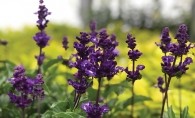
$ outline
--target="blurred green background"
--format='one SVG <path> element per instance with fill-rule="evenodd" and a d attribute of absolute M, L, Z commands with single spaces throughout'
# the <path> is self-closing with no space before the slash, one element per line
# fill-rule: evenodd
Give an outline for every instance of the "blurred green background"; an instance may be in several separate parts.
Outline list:
<path fill-rule="evenodd" d="M 128 50 L 127 45 L 125 42 L 127 33 L 131 33 L 136 37 L 137 47 L 143 54 L 136 64 L 144 64 L 146 68 L 142 71 L 143 78 L 135 82 L 135 95 L 142 95 L 153 98 L 152 100 L 135 104 L 135 110 L 136 116 L 144 116 L 149 118 L 153 118 L 160 113 L 162 100 L 162 95 L 158 89 L 153 87 L 157 82 L 158 76 L 163 76 L 161 69 L 161 56 L 163 55 L 160 49 L 155 44 L 155 42 L 160 42 L 160 35 L 163 27 L 170 26 L 170 34 L 173 40 L 179 24 L 186 23 L 189 27 L 189 31 L 192 43 L 195 39 L 193 31 L 195 22 L 193 14 L 194 6 L 195 2 L 191 0 L 191 8 L 188 12 L 184 9 L 180 8 L 180 20 L 171 18 L 164 18 L 161 12 L 160 6 L 163 6 L 159 0 L 153 0 L 153 6 L 147 7 L 151 14 L 145 14 L 145 9 L 137 9 L 133 7 L 130 9 L 124 9 L 125 0 L 121 0 L 119 3 L 119 15 L 117 17 L 112 17 L 111 12 L 113 12 L 109 5 L 109 1 L 102 1 L 102 6 L 97 10 L 93 10 L 92 7 L 94 3 L 89 0 L 84 0 L 80 5 L 80 20 L 83 24 L 82 28 L 73 27 L 69 25 L 61 23 L 56 24 L 49 22 L 46 33 L 53 38 L 49 42 L 49 46 L 45 47 L 43 50 L 46 56 L 45 63 L 52 59 L 56 59 L 58 55 L 62 55 L 67 60 L 72 54 L 76 52 L 73 47 L 73 42 L 76 41 L 76 36 L 79 36 L 79 31 L 90 31 L 88 27 L 89 23 L 93 20 L 97 22 L 97 29 L 106 28 L 109 34 L 115 34 L 119 43 L 118 49 L 120 53 L 117 59 L 118 65 L 124 67 L 131 66 L 131 63 L 127 55 Z M 35 42 L 32 38 L 38 30 L 36 26 L 32 27 L 27 25 L 20 29 L 16 30 L 9 28 L 0 29 L 0 39 L 9 41 L 8 45 L 4 46 L 0 45 L 0 60 L 9 60 L 13 62 L 17 65 L 22 64 L 27 69 L 32 71 L 37 69 L 36 60 L 34 56 L 39 54 L 39 48 L 37 47 Z M 73 91 L 72 87 L 67 85 L 67 79 L 72 78 L 72 74 L 77 71 L 75 69 L 71 69 L 61 64 L 56 64 L 45 73 L 46 84 L 48 89 L 46 92 L 46 97 L 43 101 L 45 108 L 42 109 L 49 109 L 49 105 L 55 102 L 63 100 Z M 189 106 L 189 111 L 190 115 L 195 117 L 195 106 L 192 104 L 195 103 L 195 93 L 194 95 L 195 87 L 195 63 L 190 65 L 190 67 L 186 74 L 181 78 L 182 86 L 182 107 Z M 175 112 L 179 113 L 178 90 L 178 78 L 173 78 L 171 82 L 169 93 L 169 104 L 172 105 Z M 125 100 L 131 96 L 130 88 L 125 90 L 122 94 L 118 95 L 114 92 L 110 92 L 104 102 L 108 102 L 114 98 L 119 98 L 118 102 Z M 126 79 L 126 73 L 120 73 L 109 81 L 105 80 L 103 84 L 117 84 Z M 8 98 L 2 89 L 0 99 L 0 112 L 5 108 L 9 102 Z M 69 45 L 68 43 L 69 49 L 65 51 L 62 47 L 62 39 L 64 36 L 68 37 Z M 129 114 L 128 111 L 121 111 L 120 115 L 125 118 L 125 114 Z M 195 52 L 194 48 L 187 56 L 194 58 L 193 52 Z M 94 82 L 93 88 L 97 89 L 97 82 Z M 129 87 L 131 87 L 131 83 L 128 83 Z M 105 90 L 104 86 L 101 90 Z M 157 5 L 158 7 L 153 7 Z"/>

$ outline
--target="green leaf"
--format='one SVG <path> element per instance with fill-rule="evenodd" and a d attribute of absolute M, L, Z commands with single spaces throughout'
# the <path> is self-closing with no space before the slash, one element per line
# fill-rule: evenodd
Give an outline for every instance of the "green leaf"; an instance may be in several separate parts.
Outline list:
<path fill-rule="evenodd" d="M 168 109 L 168 118 L 176 118 L 175 115 L 175 114 L 172 109 L 172 107 L 171 105 Z"/>
<path fill-rule="evenodd" d="M 61 112 L 65 112 L 68 108 L 69 110 L 69 102 L 67 101 L 63 101 L 59 102 L 53 103 L 51 107 L 53 111 L 58 113 Z"/>
<path fill-rule="evenodd" d="M 51 117 L 54 113 L 52 112 L 54 111 L 48 110 L 43 114 L 42 114 L 41 118 L 51 118 Z"/>
<path fill-rule="evenodd" d="M 182 114 L 182 118 L 187 118 L 188 116 L 188 108 L 189 110 L 188 106 L 186 106 L 183 111 Z"/>
<path fill-rule="evenodd" d="M 57 63 L 63 60 L 61 59 L 53 59 L 49 61 L 43 65 L 43 70 L 45 71 L 52 66 Z"/>
<path fill-rule="evenodd" d="M 63 118 L 86 118 L 82 116 L 73 112 L 59 112 L 61 113 L 57 113 L 52 116 Z"/>
<path fill-rule="evenodd" d="M 13 72 L 14 70 L 15 64 L 9 61 L 6 61 L 5 65 L 7 73 L 7 77 L 12 77 L 13 76 Z"/>
<path fill-rule="evenodd" d="M 146 101 L 150 101 L 153 100 L 149 97 L 144 96 L 140 95 L 135 95 L 134 98 L 134 104 L 140 102 Z M 132 105 L 132 97 L 130 97 L 130 98 L 126 100 L 123 104 L 123 108 L 125 108 L 129 105 Z"/>

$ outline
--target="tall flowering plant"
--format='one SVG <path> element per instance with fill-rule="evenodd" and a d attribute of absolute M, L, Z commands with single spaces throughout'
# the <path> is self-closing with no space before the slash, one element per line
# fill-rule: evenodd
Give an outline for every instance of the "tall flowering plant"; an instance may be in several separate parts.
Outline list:
<path fill-rule="evenodd" d="M 133 117 L 134 100 L 134 85 L 135 81 L 141 79 L 142 77 L 141 73 L 139 72 L 145 68 L 145 66 L 143 65 L 137 65 L 136 67 L 135 63 L 139 57 L 143 54 L 137 49 L 135 49 L 136 45 L 136 42 L 135 37 L 132 36 L 132 34 L 128 34 L 127 37 L 126 43 L 128 44 L 128 48 L 130 48 L 130 50 L 128 52 L 129 59 L 132 61 L 132 67 L 131 71 L 127 66 L 125 69 L 125 73 L 126 71 L 127 77 L 126 79 L 129 83 L 131 80 L 132 84 L 132 97 L 131 101 L 132 99 L 131 103 L 132 107 L 131 109 L 131 113 L 130 117 Z"/>
<path fill-rule="evenodd" d="M 162 56 L 162 64 L 161 62 L 162 71 L 165 75 L 165 88 L 162 88 L 162 85 L 164 82 L 161 76 L 158 79 L 158 87 L 160 88 L 161 92 L 164 92 L 165 94 L 163 100 L 161 112 L 161 116 L 159 117 L 163 118 L 163 114 L 164 110 L 165 102 L 167 100 L 168 92 L 167 92 L 171 81 L 173 77 L 177 77 L 180 81 L 182 75 L 186 73 L 186 69 L 187 70 L 190 68 L 187 66 L 193 62 L 192 58 L 187 56 L 187 53 L 188 55 L 190 49 L 195 47 L 190 43 L 189 42 L 189 36 L 187 33 L 187 27 L 185 24 L 181 24 L 178 29 L 178 33 L 176 34 L 175 39 L 178 41 L 175 43 L 171 43 L 171 40 L 168 34 L 168 30 L 169 31 L 167 27 L 163 30 L 162 35 L 161 44 L 157 44 L 160 48 L 165 54 L 166 55 Z M 179 100 L 180 102 L 180 118 L 181 116 L 181 100 Z M 185 59 L 183 59 L 184 55 L 186 55 Z M 166 74 L 169 77 L 167 78 L 166 79 Z M 181 96 L 178 98 L 181 99 Z"/>
<path fill-rule="evenodd" d="M 38 98 L 43 99 L 44 97 L 44 93 L 42 88 L 40 86 L 45 82 L 41 79 L 43 78 L 41 74 L 37 74 L 35 78 L 31 78 L 25 75 L 25 68 L 21 65 L 16 67 L 15 66 L 14 74 L 13 72 L 13 77 L 8 79 L 9 82 L 13 85 L 14 91 L 12 91 L 8 92 L 8 95 L 12 103 L 15 103 L 16 107 L 20 108 L 22 111 L 22 118 L 26 118 L 25 117 L 24 109 L 28 107 L 29 105 L 33 100 L 33 98 Z"/>
<path fill-rule="evenodd" d="M 76 80 L 77 81 L 69 80 L 71 79 L 68 80 L 69 84 L 73 86 L 75 89 L 75 93 L 74 106 L 76 107 L 82 94 L 86 92 L 86 89 L 92 85 L 93 83 L 93 79 L 96 78 L 98 79 L 98 88 L 96 97 L 96 101 L 94 104 L 90 101 L 91 102 L 83 103 L 80 107 L 86 112 L 88 116 L 86 117 L 91 118 L 100 118 L 102 114 L 103 113 L 107 113 L 109 110 L 106 104 L 102 106 L 100 106 L 98 102 L 100 97 L 100 89 L 101 85 L 100 85 L 102 78 L 106 77 L 109 80 L 122 69 L 121 67 L 117 66 L 117 62 L 115 61 L 115 57 L 118 56 L 118 52 L 116 50 L 116 46 L 118 46 L 115 35 L 110 35 L 110 36 L 107 34 L 105 29 L 103 29 L 99 32 L 96 31 L 96 24 L 97 23 L 93 22 L 90 25 L 91 33 L 84 32 L 80 32 L 81 36 L 80 37 L 76 37 L 79 42 L 74 42 L 74 47 L 77 51 L 77 53 L 73 55 L 76 59 L 76 62 L 71 62 L 70 65 L 78 69 L 77 73 L 74 76 Z"/>
<path fill-rule="evenodd" d="M 45 55 L 43 51 L 42 53 L 42 49 L 46 47 L 48 45 L 48 41 L 52 38 L 46 34 L 45 31 L 44 31 L 47 26 L 47 25 L 49 21 L 49 20 L 45 18 L 52 13 L 50 12 L 49 12 L 45 5 L 43 5 L 44 0 L 40 0 L 39 3 L 40 3 L 39 8 L 39 10 L 34 14 L 38 14 L 37 26 L 40 31 L 34 36 L 33 37 L 34 40 L 39 47 L 39 55 L 34 57 L 37 59 L 38 70 L 37 73 L 41 73 L 41 65 L 42 65 L 45 58 Z M 40 117 L 40 99 L 38 99 L 38 117 Z M 34 96 L 33 98 L 33 102 L 34 102 Z M 32 105 L 33 108 L 33 103 Z"/>

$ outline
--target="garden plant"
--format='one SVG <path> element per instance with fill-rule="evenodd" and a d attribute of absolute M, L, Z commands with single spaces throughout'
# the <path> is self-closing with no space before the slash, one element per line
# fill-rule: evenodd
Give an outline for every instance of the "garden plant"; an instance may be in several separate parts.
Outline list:
<path fill-rule="evenodd" d="M 60 54 L 54 58 L 47 58 L 47 53 L 43 51 L 50 47 L 49 42 L 52 38 L 53 33 L 47 32 L 47 26 L 49 22 L 47 16 L 52 14 L 44 4 L 44 0 L 40 0 L 39 10 L 34 14 L 39 16 L 37 22 L 38 33 L 34 32 L 34 37 L 32 34 L 32 39 L 37 46 L 35 51 L 35 55 L 27 54 L 29 58 L 34 56 L 34 60 L 36 61 L 36 67 L 33 69 L 27 68 L 25 64 L 21 61 L 19 64 L 12 62 L 12 59 L 0 59 L 0 84 L 1 92 L 0 101 L 5 100 L 0 109 L 0 117 L 3 118 L 85 118 L 115 118 L 119 117 L 126 118 L 191 118 L 190 114 L 188 114 L 189 106 L 182 106 L 182 81 L 181 81 L 191 68 L 190 66 L 193 62 L 193 49 L 195 45 L 189 42 L 188 27 L 184 24 L 179 25 L 178 30 L 174 38 L 171 38 L 170 32 L 168 26 L 163 29 L 159 40 L 149 45 L 154 45 L 161 50 L 160 57 L 155 66 L 161 68 L 161 70 L 154 70 L 149 73 L 160 73 L 162 74 L 155 77 L 155 85 L 151 85 L 152 89 L 159 88 L 158 92 L 162 94 L 159 98 L 161 99 L 160 106 L 153 115 L 143 115 L 147 113 L 147 108 L 139 108 L 139 106 L 143 106 L 148 103 L 155 102 L 151 97 L 139 94 L 135 87 L 138 86 L 140 89 L 139 83 L 145 79 L 144 75 L 144 71 L 151 66 L 144 58 L 146 58 L 145 50 L 141 50 L 139 43 L 132 33 L 127 33 L 123 43 L 124 47 L 120 48 L 120 44 L 117 38 L 117 35 L 108 33 L 107 29 L 96 30 L 96 21 L 91 22 L 89 26 L 90 31 L 86 32 L 80 32 L 80 35 L 75 36 L 77 40 L 70 40 L 67 34 L 61 38 L 61 44 L 54 47 L 59 48 L 65 52 L 65 54 Z M 171 102 L 168 100 L 172 99 L 169 93 L 174 89 L 178 89 L 178 94 L 176 98 L 178 101 L 178 109 L 173 109 Z M 56 84 L 54 79 L 60 75 L 66 83 L 64 85 Z M 120 55 L 123 51 L 127 61 L 124 65 L 120 64 Z M 0 40 L 0 46 L 6 47 L 12 43 L 4 40 Z M 178 79 L 178 88 L 174 88 L 171 83 Z M 128 94 L 128 97 L 121 99 L 123 94 Z M 71 43 L 74 50 L 69 51 Z M 115 78 L 119 79 L 116 83 L 114 79 Z M 58 72 L 60 67 L 62 71 Z M 74 31 L 78 34 L 77 30 Z"/>

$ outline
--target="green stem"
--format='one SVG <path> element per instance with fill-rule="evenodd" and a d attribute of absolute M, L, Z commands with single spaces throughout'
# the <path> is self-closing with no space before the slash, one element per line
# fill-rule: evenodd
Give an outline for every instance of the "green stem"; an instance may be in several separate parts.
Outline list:
<path fill-rule="evenodd" d="M 163 114 L 164 110 L 165 102 L 167 98 L 168 94 L 168 90 L 172 76 L 169 75 L 168 82 L 167 81 L 167 86 L 165 88 L 165 94 L 162 105 L 161 113 L 160 118 L 163 118 Z M 177 57 L 176 55 L 173 62 L 172 69 L 174 67 L 176 62 Z"/>
<path fill-rule="evenodd" d="M 132 106 L 131 109 L 131 113 L 130 118 L 133 118 L 134 110 L 134 81 L 132 81 L 132 93 L 131 106 Z"/>
<path fill-rule="evenodd" d="M 181 78 L 179 78 L 179 86 L 178 90 L 179 104 L 179 108 L 180 114 L 180 118 L 182 118 L 182 98 L 181 85 Z M 180 63 L 182 63 L 182 54 L 180 58 Z"/>
<path fill-rule="evenodd" d="M 98 105 L 99 98 L 100 90 L 100 86 L 101 78 L 98 78 L 98 89 L 96 99 L 96 105 Z"/>

